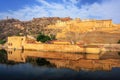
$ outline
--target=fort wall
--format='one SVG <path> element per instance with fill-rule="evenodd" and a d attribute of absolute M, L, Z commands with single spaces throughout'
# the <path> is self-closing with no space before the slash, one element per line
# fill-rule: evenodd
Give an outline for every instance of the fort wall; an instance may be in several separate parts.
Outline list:
<path fill-rule="evenodd" d="M 13 49 L 20 49 L 33 50 L 44 51 L 59 52 L 77 52 L 75 53 L 80 52 L 95 53 L 95 54 L 100 52 L 101 50 L 102 49 L 95 47 L 97 48 L 92 48 L 88 47 L 84 48 L 86 47 L 82 47 L 77 44 L 73 44 L 75 45 L 68 43 L 70 42 L 61 42 L 57 41 L 55 44 L 55 40 L 53 43 L 48 44 L 48 43 L 46 44 L 44 43 L 45 44 L 41 43 L 37 42 L 32 40 L 34 39 L 31 39 L 31 41 L 26 37 L 19 37 L 15 36 L 13 37 L 8 37 L 8 48 Z M 27 41 L 28 40 L 30 41 Z"/>
<path fill-rule="evenodd" d="M 17 37 L 19 36 L 16 36 L 12 37 L 8 37 L 8 43 L 7 41 L 8 45 L 8 48 L 21 49 L 23 45 L 23 44 L 25 41 L 25 37 L 24 36 L 20 37 L 22 36 Z"/>
<path fill-rule="evenodd" d="M 87 20 L 73 19 L 75 20 L 65 21 L 67 22 L 58 21 L 56 24 L 52 25 L 47 25 L 49 26 L 45 28 L 49 30 L 49 28 L 52 32 L 56 30 L 57 30 L 61 31 L 57 33 L 56 36 L 57 39 L 66 39 L 66 33 L 70 32 L 81 33 L 85 33 L 98 30 L 104 31 L 104 27 L 106 29 L 107 28 L 108 29 L 114 26 L 113 25 L 113 24 L 111 19 L 107 20 Z"/>
<path fill-rule="evenodd" d="M 72 45 L 66 44 L 66 41 L 64 45 L 63 43 L 61 44 L 56 43 L 58 44 L 46 44 L 34 42 L 35 43 L 30 42 L 32 43 L 27 43 L 26 38 L 27 37 L 21 37 L 17 36 L 19 37 L 16 36 L 12 37 L 8 37 L 8 48 L 16 49 L 20 49 L 25 48 L 23 49 L 34 50 L 45 51 L 49 51 L 64 52 L 82 52 L 85 50 L 77 45 Z"/>
<path fill-rule="evenodd" d="M 66 45 L 52 44 L 24 44 L 24 49 L 28 49 L 29 51 L 29 49 L 34 50 L 45 51 L 49 51 L 62 52 L 83 52 L 84 50 L 85 49 L 78 47 L 80 46 L 74 45 Z"/>

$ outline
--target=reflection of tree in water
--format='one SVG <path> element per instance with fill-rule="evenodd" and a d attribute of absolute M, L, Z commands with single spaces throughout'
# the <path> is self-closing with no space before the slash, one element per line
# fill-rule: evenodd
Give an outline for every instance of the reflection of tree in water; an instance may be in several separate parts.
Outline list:
<path fill-rule="evenodd" d="M 26 62 L 30 63 L 34 65 L 45 66 L 50 67 L 54 67 L 56 66 L 52 64 L 44 58 L 39 58 L 31 57 L 27 57 L 26 60 Z"/>
<path fill-rule="evenodd" d="M 6 63 L 7 61 L 7 51 L 3 49 L 1 49 L 0 52 L 0 63 Z"/>
<path fill-rule="evenodd" d="M 0 63 L 10 65 L 19 64 L 13 61 L 9 61 L 7 55 L 7 51 L 3 49 L 1 49 L 0 52 Z"/>
<path fill-rule="evenodd" d="M 13 65 L 20 64 L 20 62 L 11 61 L 7 61 L 8 62 L 5 64 L 9 65 Z"/>

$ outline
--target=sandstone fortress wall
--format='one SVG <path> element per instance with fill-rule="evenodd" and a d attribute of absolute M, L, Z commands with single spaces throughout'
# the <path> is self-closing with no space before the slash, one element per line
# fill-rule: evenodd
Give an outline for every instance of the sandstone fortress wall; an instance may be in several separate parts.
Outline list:
<path fill-rule="evenodd" d="M 21 37 L 16 36 L 12 37 L 8 37 L 8 48 L 16 49 L 20 49 L 25 48 L 23 49 L 33 50 L 46 51 L 50 51 L 65 52 L 83 52 L 83 48 L 78 47 L 80 46 L 74 45 L 68 45 L 64 44 L 66 45 L 62 44 L 61 45 L 59 44 L 45 44 L 37 42 L 32 42 L 34 43 L 30 42 L 29 44 L 29 40 L 28 42 L 27 37 Z"/>
<path fill-rule="evenodd" d="M 64 22 L 60 21 L 59 21 L 54 25 L 49 25 L 46 29 L 60 30 L 61 31 L 57 33 L 57 37 L 58 39 L 63 38 L 67 37 L 66 36 L 67 31 L 68 32 L 83 33 L 94 31 L 101 28 L 101 29 L 104 28 L 108 28 L 112 27 L 112 20 L 80 20 L 79 18 L 74 20 Z"/>
<path fill-rule="evenodd" d="M 75 42 L 82 41 L 88 42 L 92 43 L 90 42 L 101 43 L 116 43 L 120 38 L 118 34 L 119 34 L 120 25 L 118 24 L 114 24 L 111 19 L 105 20 L 91 20 L 93 19 L 89 20 L 90 19 L 86 20 L 81 20 L 78 18 L 76 18 L 76 19 L 68 21 L 57 21 L 57 23 L 53 25 L 49 25 L 44 29 L 46 33 L 47 32 L 53 34 L 55 34 L 57 39 L 60 40 L 66 40 Z M 112 39 L 110 42 L 109 38 Z M 104 33 L 106 35 L 103 35 Z M 93 39 L 90 38 L 92 37 Z M 101 34 L 102 32 L 103 34 Z"/>
<path fill-rule="evenodd" d="M 8 45 L 8 49 L 22 49 L 31 50 L 46 51 L 50 51 L 55 52 L 53 51 L 58 52 L 77 52 L 75 53 L 80 52 L 95 53 L 100 53 L 101 52 L 101 48 L 96 47 L 92 48 L 91 47 L 85 48 L 80 46 L 76 44 L 72 45 L 74 44 L 67 44 L 70 42 L 59 42 L 59 45 L 57 40 L 57 43 L 55 42 L 51 44 L 47 44 L 43 43 L 45 44 L 38 42 L 37 41 L 27 37 L 23 36 L 24 37 L 16 36 L 11 36 L 13 37 L 8 37 L 8 43 L 7 41 Z"/>

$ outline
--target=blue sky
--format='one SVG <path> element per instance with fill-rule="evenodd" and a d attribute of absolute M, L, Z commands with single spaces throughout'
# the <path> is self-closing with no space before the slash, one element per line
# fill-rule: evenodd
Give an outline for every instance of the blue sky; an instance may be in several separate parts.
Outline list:
<path fill-rule="evenodd" d="M 35 3 L 34 0 L 0 0 L 0 4 L 1 8 L 0 6 L 0 12 L 5 12 L 9 10 L 17 10 L 22 8 L 27 5 L 32 5 L 32 3 Z"/>
<path fill-rule="evenodd" d="M 0 0 L 0 19 L 5 19 L 6 17 L 7 16 L 11 18 L 16 18 L 22 20 L 31 20 L 34 16 L 34 18 L 41 17 L 69 17 L 73 18 L 90 19 L 112 19 L 114 23 L 120 23 L 120 0 Z"/>

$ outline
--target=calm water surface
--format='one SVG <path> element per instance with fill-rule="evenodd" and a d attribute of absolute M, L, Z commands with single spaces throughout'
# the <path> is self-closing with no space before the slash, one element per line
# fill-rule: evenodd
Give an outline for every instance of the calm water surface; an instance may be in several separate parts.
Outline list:
<path fill-rule="evenodd" d="M 15 50 L 10 50 L 4 51 L 6 50 L 0 50 L 0 80 L 120 80 L 120 57 L 118 52 L 109 52 L 101 54 L 84 54 L 62 53 L 48 52 L 30 51 L 25 51 L 23 52 L 18 50 L 14 51 Z"/>

